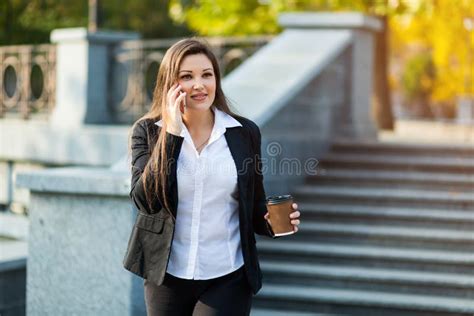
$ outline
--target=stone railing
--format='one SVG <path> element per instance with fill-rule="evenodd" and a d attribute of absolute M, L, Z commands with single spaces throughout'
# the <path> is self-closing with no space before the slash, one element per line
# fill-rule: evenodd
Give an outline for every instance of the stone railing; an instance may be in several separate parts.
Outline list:
<path fill-rule="evenodd" d="M 129 124 L 145 113 L 147 108 L 150 104 L 158 70 L 161 60 L 168 48 L 180 39 L 157 39 L 149 40 L 129 39 L 125 37 L 121 39 L 104 39 L 99 36 L 91 36 L 93 42 L 107 41 L 106 45 L 97 44 L 108 52 L 103 56 L 109 56 L 102 60 L 108 65 L 100 69 L 89 69 L 94 73 L 98 71 L 104 73 L 104 81 L 102 85 L 94 85 L 102 90 L 92 94 L 104 96 L 100 98 L 104 104 L 99 106 L 105 111 L 110 112 L 110 116 L 89 123 L 116 123 Z M 71 87 L 65 82 L 61 81 L 60 91 L 56 91 L 56 81 L 65 79 L 56 77 L 56 45 L 39 45 L 4 46 L 0 48 L 0 117 L 12 117 L 25 119 L 34 118 L 48 118 L 56 105 L 56 96 L 59 92 L 60 99 L 78 87 Z M 223 76 L 228 74 L 261 47 L 270 41 L 273 36 L 206 38 L 218 59 Z M 68 61 L 65 65 L 68 69 L 60 69 L 63 65 L 58 63 L 58 73 L 63 74 L 74 68 Z M 86 102 L 95 103 L 99 102 L 89 95 Z M 104 57 L 99 53 L 89 58 L 98 59 Z M 66 51 L 67 55 L 71 56 L 71 52 Z M 63 86 L 68 91 L 61 91 Z M 92 104 L 96 109 L 98 104 Z M 73 104 L 76 100 L 70 100 Z M 62 37 L 59 42 L 63 41 Z"/>
<path fill-rule="evenodd" d="M 55 101 L 55 84 L 56 50 L 55 45 L 22 45 L 20 46 L 8 46 L 0 47 L 0 117 L 11 116 L 26 119 L 34 117 L 46 117 L 50 113 Z"/>
<path fill-rule="evenodd" d="M 167 49 L 180 39 L 160 39 L 158 40 L 134 40 L 124 41 L 114 46 L 112 54 L 111 77 L 112 90 L 109 101 L 115 116 L 114 120 L 119 123 L 131 123 L 145 112 L 151 101 L 157 74 L 161 61 Z M 270 41 L 273 36 L 257 36 L 249 37 L 204 38 L 210 45 L 218 60 L 223 77 L 228 74 L 261 47 Z"/>

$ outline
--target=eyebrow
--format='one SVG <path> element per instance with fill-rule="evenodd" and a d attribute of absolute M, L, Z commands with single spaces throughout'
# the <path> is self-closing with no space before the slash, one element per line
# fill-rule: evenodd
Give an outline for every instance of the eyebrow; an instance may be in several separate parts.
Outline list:
<path fill-rule="evenodd" d="M 178 72 L 188 72 L 192 73 L 192 71 L 190 70 L 181 70 Z M 212 70 L 212 68 L 207 68 L 202 71 Z"/>

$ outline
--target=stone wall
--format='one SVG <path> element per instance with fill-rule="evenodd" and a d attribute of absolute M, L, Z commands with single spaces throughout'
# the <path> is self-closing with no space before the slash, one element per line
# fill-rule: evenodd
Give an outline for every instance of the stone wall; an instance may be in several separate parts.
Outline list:
<path fill-rule="evenodd" d="M 320 156 L 326 152 L 331 140 L 347 133 L 343 128 L 349 125 L 350 118 L 349 109 L 351 89 L 350 83 L 351 66 L 351 54 L 352 48 L 349 46 L 298 94 L 288 106 L 282 108 L 268 121 L 260 128 L 263 136 L 262 145 L 262 160 L 266 168 L 264 176 L 266 191 L 267 195 L 284 194 L 290 193 L 294 186 L 301 183 L 305 177 L 315 171 Z"/>
<path fill-rule="evenodd" d="M 132 275 L 122 267 L 122 262 L 128 239 L 136 214 L 132 208 L 128 196 L 129 186 L 129 176 L 120 172 L 112 172 L 108 169 L 100 168 L 80 168 L 76 167 L 51 170 L 41 170 L 18 176 L 19 185 L 27 184 L 32 192 L 29 218 L 30 222 L 27 279 L 27 314 L 31 316 L 36 315 L 144 315 L 143 280 Z"/>

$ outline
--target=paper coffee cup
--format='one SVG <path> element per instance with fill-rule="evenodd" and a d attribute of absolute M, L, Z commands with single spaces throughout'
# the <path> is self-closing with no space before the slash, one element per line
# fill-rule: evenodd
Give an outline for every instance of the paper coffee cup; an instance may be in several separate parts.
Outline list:
<path fill-rule="evenodd" d="M 271 222 L 271 226 L 275 236 L 282 236 L 289 235 L 295 233 L 294 228 L 295 227 L 291 224 L 291 220 L 289 216 L 294 210 L 292 209 L 293 199 L 292 195 L 280 195 L 276 196 L 269 196 L 266 200 L 267 209 L 269 213 L 269 218 Z"/>

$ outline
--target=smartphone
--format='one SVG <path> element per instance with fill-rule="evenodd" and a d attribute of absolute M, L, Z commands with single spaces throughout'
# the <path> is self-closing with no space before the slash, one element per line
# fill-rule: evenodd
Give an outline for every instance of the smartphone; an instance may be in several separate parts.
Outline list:
<path fill-rule="evenodd" d="M 186 108 L 186 98 L 184 98 L 182 102 L 182 105 L 180 107 L 181 113 L 183 113 L 183 115 Z M 185 92 L 183 91 L 181 89 L 180 94 Z"/>

